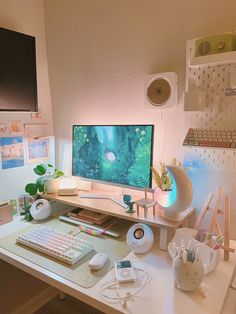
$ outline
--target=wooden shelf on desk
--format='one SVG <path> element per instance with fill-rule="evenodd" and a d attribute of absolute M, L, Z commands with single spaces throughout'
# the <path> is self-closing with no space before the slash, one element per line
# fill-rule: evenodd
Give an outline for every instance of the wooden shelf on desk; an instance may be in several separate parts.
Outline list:
<path fill-rule="evenodd" d="M 136 222 L 141 222 L 156 227 L 168 228 L 172 229 L 176 229 L 180 227 L 186 219 L 192 215 L 194 211 L 194 207 L 189 207 L 188 209 L 181 213 L 182 217 L 181 221 L 171 221 L 166 219 L 162 217 L 162 209 L 157 206 L 156 209 L 156 214 L 157 215 L 153 216 L 152 210 L 149 211 L 146 218 L 144 217 L 144 213 L 141 209 L 139 215 L 137 215 L 137 212 L 131 214 L 126 212 L 124 208 L 109 199 L 100 199 L 84 198 L 80 198 L 79 195 L 73 196 L 59 196 L 56 194 L 44 194 L 43 197 L 49 200 L 53 200 L 59 202 L 70 205 L 99 212 L 113 216 Z"/>
<path fill-rule="evenodd" d="M 140 214 L 138 216 L 137 212 L 133 213 L 127 213 L 125 209 L 121 206 L 108 199 L 81 198 L 79 195 L 73 196 L 59 196 L 56 194 L 44 194 L 43 197 L 47 199 L 63 203 L 69 205 L 103 213 L 120 218 L 131 221 L 144 223 L 154 227 L 160 228 L 160 248 L 163 250 L 167 250 L 168 242 L 170 238 L 170 233 L 178 228 L 182 226 L 188 226 L 188 219 L 193 213 L 195 209 L 191 207 L 179 214 L 183 217 L 178 221 L 171 221 L 163 218 L 162 213 L 162 209 L 157 206 L 155 215 L 153 215 L 152 209 L 147 213 L 147 217 L 144 217 L 144 211 L 140 210 Z M 101 191 L 91 191 L 94 193 L 101 193 Z M 134 200 L 138 198 L 133 197 Z"/>

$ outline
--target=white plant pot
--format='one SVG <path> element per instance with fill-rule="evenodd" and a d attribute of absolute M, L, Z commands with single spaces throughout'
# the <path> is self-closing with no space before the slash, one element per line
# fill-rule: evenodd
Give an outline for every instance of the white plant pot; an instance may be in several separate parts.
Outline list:
<path fill-rule="evenodd" d="M 172 166 L 166 166 L 166 168 L 171 177 L 172 181 L 172 190 L 167 192 L 159 189 L 157 193 L 157 201 L 160 205 L 160 206 L 164 208 L 163 215 L 165 218 L 174 221 L 178 221 L 182 219 L 181 212 L 186 210 L 190 205 L 192 201 L 192 196 L 193 194 L 192 189 L 192 185 L 190 179 L 184 170 L 180 167 L 171 165 Z"/>
<path fill-rule="evenodd" d="M 46 193 L 50 194 L 54 194 L 58 192 L 59 182 L 60 179 L 58 178 L 54 179 L 46 179 L 44 185 L 45 183 L 45 187 Z"/>
<path fill-rule="evenodd" d="M 161 188 L 157 187 L 155 189 L 155 198 L 157 202 L 161 207 L 166 208 L 169 206 L 170 200 L 169 201 L 170 195 L 170 191 L 163 191 Z"/>

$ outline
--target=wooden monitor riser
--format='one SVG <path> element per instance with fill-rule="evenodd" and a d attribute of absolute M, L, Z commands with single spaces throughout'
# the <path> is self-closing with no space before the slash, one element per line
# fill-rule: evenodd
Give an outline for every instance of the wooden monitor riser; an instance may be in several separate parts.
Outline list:
<path fill-rule="evenodd" d="M 172 221 L 165 219 L 162 215 L 163 210 L 157 205 L 156 207 L 155 214 L 153 214 L 153 210 L 148 211 L 146 218 L 143 211 L 141 209 L 138 214 L 138 212 L 131 213 L 127 213 L 125 209 L 121 206 L 108 199 L 81 198 L 79 195 L 73 196 L 59 196 L 56 194 L 44 194 L 43 197 L 47 199 L 82 208 L 103 213 L 106 214 L 138 223 L 138 222 L 145 223 L 151 226 L 160 228 L 160 248 L 163 250 L 167 250 L 168 242 L 169 238 L 169 234 L 179 227 L 183 226 L 187 227 L 189 217 L 193 214 L 195 209 L 191 207 L 179 214 L 181 218 L 179 221 Z M 94 193 L 99 193 L 99 191 L 91 191 Z"/>

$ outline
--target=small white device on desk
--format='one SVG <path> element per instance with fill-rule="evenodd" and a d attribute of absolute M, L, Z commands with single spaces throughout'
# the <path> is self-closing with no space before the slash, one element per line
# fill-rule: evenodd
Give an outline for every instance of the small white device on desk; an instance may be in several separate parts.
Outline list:
<path fill-rule="evenodd" d="M 136 280 L 136 276 L 134 268 L 132 263 L 131 260 L 125 260 L 123 261 L 115 261 L 114 265 L 115 267 L 116 278 L 119 283 L 122 283 L 134 281 Z"/>
<path fill-rule="evenodd" d="M 134 225 L 128 230 L 127 236 L 126 238 L 128 247 L 135 253 L 143 253 L 148 252 L 151 248 L 153 244 L 154 240 L 154 236 L 151 228 L 145 224 L 139 223 Z"/>
<path fill-rule="evenodd" d="M 77 195 L 78 193 L 77 183 L 76 183 L 75 179 L 71 178 L 62 178 L 59 183 L 58 191 L 58 195 L 63 196 L 70 196 Z"/>
<path fill-rule="evenodd" d="M 108 257 L 107 254 L 103 253 L 97 253 L 97 254 L 93 256 L 89 262 L 89 264 L 88 264 L 91 270 L 98 270 L 102 268 L 106 263 L 108 261 Z"/>
<path fill-rule="evenodd" d="M 51 214 L 52 213 L 51 206 L 48 200 L 44 199 L 37 199 L 32 205 L 30 209 L 30 213 L 34 220 L 44 220 L 48 218 Z"/>

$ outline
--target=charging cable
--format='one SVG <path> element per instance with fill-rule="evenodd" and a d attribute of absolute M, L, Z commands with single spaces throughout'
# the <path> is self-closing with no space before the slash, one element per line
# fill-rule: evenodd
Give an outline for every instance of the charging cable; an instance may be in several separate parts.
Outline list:
<path fill-rule="evenodd" d="M 129 284 L 129 287 L 126 288 L 134 291 L 127 291 L 124 296 L 122 292 L 124 286 L 123 282 L 121 285 L 117 280 L 114 279 L 108 282 L 104 283 L 101 287 L 101 291 L 103 298 L 107 300 L 109 302 L 114 302 L 119 301 L 122 307 L 126 307 L 128 299 L 134 297 L 150 283 L 152 278 L 146 268 L 146 266 L 144 263 L 140 263 L 144 266 L 145 269 L 135 266 L 135 262 L 134 261 L 133 266 L 136 272 L 136 278 L 135 282 Z M 114 291 L 114 295 L 109 294 L 108 291 Z M 136 285 L 140 285 L 141 286 L 135 289 Z M 126 283 L 125 289 L 126 287 L 128 283 Z"/>

